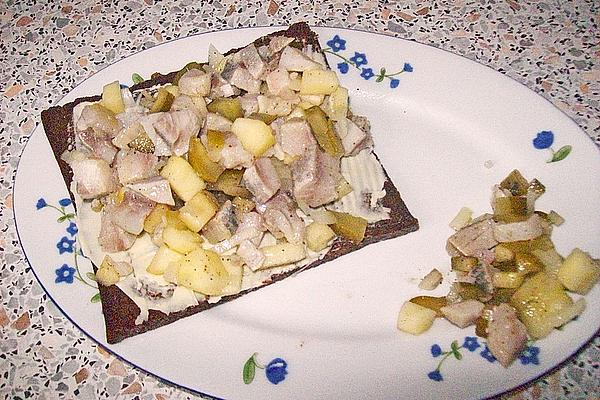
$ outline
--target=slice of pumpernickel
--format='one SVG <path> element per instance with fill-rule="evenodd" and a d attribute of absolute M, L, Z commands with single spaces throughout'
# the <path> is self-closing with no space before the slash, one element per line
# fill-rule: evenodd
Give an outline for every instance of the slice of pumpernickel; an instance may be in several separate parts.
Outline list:
<path fill-rule="evenodd" d="M 99 287 L 106 329 L 106 338 L 108 343 L 116 343 L 126 338 L 160 327 L 234 299 L 295 274 L 297 270 L 275 275 L 261 286 L 243 291 L 237 294 L 223 297 L 220 302 L 210 304 L 206 300 L 197 305 L 168 315 L 156 310 L 150 310 L 148 319 L 144 322 L 136 325 L 135 321 L 140 311 L 137 305 L 116 285 Z M 341 237 L 336 238 L 331 248 L 323 258 L 315 261 L 301 270 L 306 270 L 317 266 L 376 242 L 393 238 L 415 231 L 419 228 L 418 220 L 412 216 L 384 168 L 386 179 L 384 186 L 387 195 L 381 200 L 382 205 L 390 209 L 390 218 L 368 225 L 364 239 L 359 245 Z M 63 106 L 56 106 L 42 112 L 42 121 L 46 135 L 54 153 L 67 187 L 71 186 L 72 172 L 68 164 L 60 158 L 66 150 L 70 150 L 74 140 L 74 130 L 72 124 L 73 109 L 79 102 L 100 100 L 100 95 L 78 99 Z M 315 50 L 321 50 L 317 36 L 306 23 L 297 23 L 284 30 L 257 39 L 254 43 L 257 47 L 268 43 L 271 37 L 278 35 L 293 37 L 304 45 L 312 45 Z M 154 74 L 151 79 L 131 87 L 132 91 L 172 82 L 177 72 L 166 74 Z M 235 48 L 227 54 L 240 50 Z"/>

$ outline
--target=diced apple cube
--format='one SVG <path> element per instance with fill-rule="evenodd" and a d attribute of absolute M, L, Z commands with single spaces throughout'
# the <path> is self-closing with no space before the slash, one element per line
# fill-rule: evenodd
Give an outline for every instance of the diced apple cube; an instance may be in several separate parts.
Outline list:
<path fill-rule="evenodd" d="M 179 215 L 181 219 L 191 231 L 198 232 L 202 229 L 211 218 L 215 215 L 218 210 L 219 206 L 205 191 L 199 191 L 196 195 L 187 201 L 184 206 L 179 209 Z"/>
<path fill-rule="evenodd" d="M 120 85 L 118 81 L 115 81 L 108 84 L 103 87 L 102 96 L 102 105 L 111 111 L 116 114 L 122 113 L 124 110 L 124 103 L 122 97 Z"/>
<path fill-rule="evenodd" d="M 265 151 L 274 145 L 276 141 L 271 128 L 262 121 L 248 118 L 238 118 L 233 122 L 231 130 L 240 141 L 245 150 L 246 150 L 256 157 L 260 157 Z"/>
<path fill-rule="evenodd" d="M 261 269 L 265 269 L 277 266 L 289 264 L 303 260 L 306 256 L 306 251 L 304 245 L 300 243 L 284 243 L 258 248 L 263 252 L 265 259 Z"/>
<path fill-rule="evenodd" d="M 580 294 L 587 294 L 600 278 L 600 266 L 585 252 L 576 247 L 565 259 L 558 271 L 558 279 L 564 287 L 573 292 Z"/>
<path fill-rule="evenodd" d="M 177 156 L 171 156 L 161 171 L 161 176 L 168 180 L 173 190 L 183 201 L 189 201 L 194 195 L 205 187 L 205 183 L 196 172 L 193 168 L 184 158 Z"/>
<path fill-rule="evenodd" d="M 185 229 L 178 229 L 168 225 L 163 231 L 162 235 L 163 243 L 170 247 L 173 250 L 184 254 L 193 251 L 201 245 L 202 239 L 198 233 Z"/>
<path fill-rule="evenodd" d="M 163 244 L 158 250 L 155 254 L 146 270 L 150 273 L 158 275 L 163 275 L 170 263 L 175 262 L 182 258 L 183 254 L 173 250 L 166 245 Z"/>
<path fill-rule="evenodd" d="M 300 95 L 328 95 L 334 92 L 339 87 L 339 82 L 335 71 L 314 69 L 312 70 L 307 70 L 303 72 L 300 88 Z"/>
<path fill-rule="evenodd" d="M 334 237 L 336 236 L 334 231 L 326 224 L 318 222 L 314 222 L 307 226 L 306 231 L 306 242 L 309 249 L 316 252 L 323 250 Z"/>
<path fill-rule="evenodd" d="M 405 302 L 400 310 L 397 321 L 397 328 L 402 331 L 414 335 L 418 335 L 428 330 L 432 325 L 436 317 L 436 312 L 430 309 L 411 302 Z"/>
<path fill-rule="evenodd" d="M 182 286 L 186 287 L 206 295 L 221 295 L 223 290 L 230 283 L 230 276 L 219 255 L 212 251 L 199 248 L 188 254 L 178 262 L 179 266 L 177 270 L 177 283 Z"/>

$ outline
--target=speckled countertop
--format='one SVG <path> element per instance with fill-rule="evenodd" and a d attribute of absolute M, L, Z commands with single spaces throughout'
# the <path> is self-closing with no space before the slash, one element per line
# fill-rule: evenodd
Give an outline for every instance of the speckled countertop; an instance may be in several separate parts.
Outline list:
<path fill-rule="evenodd" d="M 87 77 L 121 58 L 163 42 L 197 33 L 235 27 L 281 25 L 303 20 L 315 25 L 356 28 L 410 39 L 442 48 L 485 64 L 517 80 L 549 100 L 569 116 L 599 144 L 600 136 L 600 3 L 594 0 L 554 1 L 550 0 L 440 1 L 307 1 L 300 4 L 281 0 L 240 2 L 228 0 L 210 2 L 134 0 L 114 2 L 80 1 L 23 1 L 5 0 L 0 5 L 0 161 L 0 396 L 7 398 L 74 399 L 114 398 L 165 399 L 197 398 L 191 394 L 164 383 L 119 360 L 88 339 L 67 320 L 48 299 L 30 271 L 17 240 L 12 211 L 12 187 L 18 159 L 27 140 L 40 120 L 40 112 L 58 100 Z M 513 399 L 590 399 L 600 397 L 600 338 L 596 338 L 573 359 L 554 372 L 516 392 L 504 396 Z"/>

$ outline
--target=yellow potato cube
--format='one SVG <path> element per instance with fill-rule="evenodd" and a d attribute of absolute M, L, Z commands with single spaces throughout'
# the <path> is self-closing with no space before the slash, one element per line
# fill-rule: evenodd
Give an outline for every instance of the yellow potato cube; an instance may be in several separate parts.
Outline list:
<path fill-rule="evenodd" d="M 158 225 L 162 223 L 163 219 L 166 215 L 167 211 L 171 208 L 165 204 L 156 204 L 156 205 L 144 221 L 143 229 L 146 232 L 153 234 L 156 229 Z"/>
<path fill-rule="evenodd" d="M 230 256 L 221 256 L 221 260 L 225 268 L 229 274 L 229 282 L 222 290 L 222 295 L 231 295 L 236 294 L 240 292 L 242 287 L 243 263 L 234 261 L 234 257 Z"/>
<path fill-rule="evenodd" d="M 170 263 L 175 262 L 179 260 L 183 257 L 183 254 L 173 250 L 166 245 L 163 244 L 158 250 L 155 254 L 146 270 L 150 273 L 158 275 L 163 275 Z"/>
<path fill-rule="evenodd" d="M 202 239 L 198 233 L 185 229 L 178 229 L 174 227 L 168 226 L 163 230 L 162 236 L 163 242 L 173 250 L 184 254 L 193 251 L 201 245 Z"/>
<path fill-rule="evenodd" d="M 600 266 L 585 252 L 576 247 L 565 259 L 558 271 L 558 280 L 562 283 L 564 287 L 573 292 L 581 294 L 587 294 L 600 278 Z"/>
<path fill-rule="evenodd" d="M 321 223 L 317 222 L 314 222 L 307 226 L 306 231 L 306 243 L 309 249 L 316 252 L 323 250 L 334 237 L 336 236 L 334 231 L 326 224 Z"/>
<path fill-rule="evenodd" d="M 109 286 L 115 284 L 120 280 L 120 276 L 118 272 L 114 267 L 108 256 L 105 256 L 100 266 L 96 272 L 96 281 L 100 284 L 105 286 Z"/>
<path fill-rule="evenodd" d="M 403 304 L 400 310 L 397 321 L 397 328 L 402 331 L 414 335 L 418 335 L 428 330 L 432 325 L 436 317 L 436 312 L 431 309 L 409 301 Z"/>
<path fill-rule="evenodd" d="M 122 98 L 120 85 L 118 81 L 115 81 L 108 84 L 103 87 L 102 96 L 102 105 L 111 111 L 116 114 L 122 113 L 124 110 L 124 103 Z"/>
<path fill-rule="evenodd" d="M 184 201 L 190 200 L 194 195 L 205 187 L 205 183 L 196 172 L 193 168 L 184 158 L 177 156 L 171 156 L 161 171 L 161 176 L 168 180 L 171 187 L 176 194 Z"/>
<path fill-rule="evenodd" d="M 206 192 L 200 190 L 196 195 L 186 202 L 184 206 L 179 209 L 179 217 L 191 231 L 198 232 L 202 229 L 211 218 L 215 215 L 218 210 L 219 206 Z"/>
<path fill-rule="evenodd" d="M 348 90 L 342 86 L 338 86 L 336 90 L 331 94 L 326 102 L 326 107 L 324 108 L 329 117 L 330 118 L 335 121 L 339 121 L 344 119 L 347 117 L 348 109 Z"/>
<path fill-rule="evenodd" d="M 178 262 L 177 277 L 177 283 L 182 286 L 186 287 L 206 295 L 221 295 L 223 290 L 230 282 L 230 276 L 219 255 L 212 251 L 199 248 L 188 254 Z"/>
<path fill-rule="evenodd" d="M 240 141 L 245 150 L 246 150 L 256 157 L 260 157 L 263 153 L 274 145 L 276 141 L 271 128 L 262 121 L 248 118 L 237 118 L 232 125 L 232 131 Z"/>
<path fill-rule="evenodd" d="M 180 219 L 180 215 L 178 210 L 167 210 L 164 217 L 165 223 L 166 226 L 170 226 L 175 228 L 177 229 L 184 230 L 188 229 L 186 224 Z"/>
<path fill-rule="evenodd" d="M 314 69 L 315 70 L 307 70 L 303 72 L 300 88 L 300 95 L 328 95 L 334 92 L 339 87 L 339 82 L 335 71 Z"/>

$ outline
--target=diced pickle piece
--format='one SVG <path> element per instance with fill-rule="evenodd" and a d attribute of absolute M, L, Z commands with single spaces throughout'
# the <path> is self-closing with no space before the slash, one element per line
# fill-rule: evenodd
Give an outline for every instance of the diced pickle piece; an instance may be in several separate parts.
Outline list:
<path fill-rule="evenodd" d="M 489 306 L 498 305 L 502 303 L 506 303 L 510 302 L 511 298 L 517 289 L 511 288 L 495 288 L 492 298 L 485 303 Z"/>
<path fill-rule="evenodd" d="M 453 290 L 459 295 L 462 300 L 470 300 L 472 299 L 482 301 L 488 297 L 490 297 L 480 287 L 475 284 L 463 282 L 457 282 L 453 284 Z"/>
<path fill-rule="evenodd" d="M 219 98 L 215 99 L 207 105 L 207 110 L 210 112 L 219 114 L 231 121 L 244 116 L 244 112 L 242 108 L 240 100 L 236 97 L 237 98 Z"/>
<path fill-rule="evenodd" d="M 168 90 L 164 88 L 160 88 L 157 93 L 156 99 L 153 104 L 150 110 L 151 113 L 164 112 L 169 111 L 174 100 L 175 96 L 168 91 Z"/>
<path fill-rule="evenodd" d="M 201 178 L 208 182 L 215 182 L 224 170 L 225 168 L 213 161 L 209 157 L 208 152 L 201 141 L 199 137 L 191 137 L 188 154 L 188 161 Z"/>
<path fill-rule="evenodd" d="M 475 257 L 458 255 L 460 256 L 455 256 L 451 257 L 451 268 L 455 271 L 468 272 L 474 267 L 478 264 L 478 259 Z"/>
<path fill-rule="evenodd" d="M 495 199 L 494 204 L 494 219 L 501 222 L 514 222 L 523 221 L 527 219 L 529 215 L 527 204 L 527 198 L 522 196 L 512 196 L 508 197 L 500 197 Z"/>
<path fill-rule="evenodd" d="M 346 213 L 332 211 L 336 218 L 336 222 L 330 226 L 336 234 L 352 241 L 355 243 L 361 243 L 364 237 L 368 223 L 366 219 Z"/>
<path fill-rule="evenodd" d="M 410 302 L 414 303 L 432 310 L 436 312 L 436 317 L 442 317 L 443 315 L 440 309 L 447 305 L 447 301 L 446 297 L 421 296 L 418 296 L 411 299 L 410 298 Z"/>
<path fill-rule="evenodd" d="M 516 252 L 514 261 L 515 261 L 516 268 L 519 273 L 525 275 L 532 273 L 539 272 L 544 269 L 544 265 L 535 255 L 528 253 Z"/>
<path fill-rule="evenodd" d="M 566 293 L 561 283 L 550 275 L 544 272 L 540 272 L 526 279 L 525 281 L 514 294 L 511 300 L 511 305 L 516 309 L 520 320 L 526 325 L 529 335 L 537 339 L 547 336 L 554 329 L 564 324 L 576 316 L 573 312 L 573 301 Z"/>
<path fill-rule="evenodd" d="M 518 170 L 515 169 L 500 183 L 500 187 L 509 191 L 515 196 L 522 196 L 527 194 L 529 183 Z"/>
<path fill-rule="evenodd" d="M 220 153 L 225 145 L 225 133 L 220 131 L 216 131 L 209 129 L 206 133 L 206 142 L 207 150 L 211 152 L 216 152 Z"/>
<path fill-rule="evenodd" d="M 241 216 L 251 211 L 255 208 L 255 202 L 249 199 L 236 196 L 232 201 L 234 208 L 234 212 L 237 219 L 241 219 Z"/>
<path fill-rule="evenodd" d="M 140 134 L 128 144 L 128 147 L 137 151 L 150 154 L 154 153 L 155 149 L 155 145 L 145 131 L 141 128 Z"/>
<path fill-rule="evenodd" d="M 178 85 L 179 81 L 180 78 L 187 72 L 192 69 L 202 69 L 202 64 L 195 62 L 191 62 L 187 64 L 179 71 L 178 71 L 173 80 L 173 85 Z"/>
<path fill-rule="evenodd" d="M 508 271 L 498 271 L 493 273 L 492 280 L 494 287 L 499 288 L 510 288 L 515 289 L 519 287 L 523 283 L 524 279 L 524 274 L 516 272 Z"/>
<path fill-rule="evenodd" d="M 587 294 L 593 286 L 597 283 L 600 278 L 600 267 L 597 262 L 592 259 L 587 253 L 576 247 L 565 259 L 558 271 L 558 280 L 569 290 L 581 294 Z"/>
<path fill-rule="evenodd" d="M 528 184 L 527 195 L 533 200 L 534 200 L 538 198 L 543 194 L 545 193 L 545 187 L 541 182 L 536 179 L 534 179 Z"/>
<path fill-rule="evenodd" d="M 515 252 L 508 247 L 507 248 L 506 243 L 499 243 L 494 249 L 494 258 L 495 262 L 502 263 L 507 262 L 511 262 L 513 261 L 515 256 Z"/>
<path fill-rule="evenodd" d="M 270 125 L 274 120 L 278 118 L 278 116 L 264 113 L 252 113 L 252 114 L 248 116 L 248 118 L 253 119 L 259 120 L 263 122 L 268 125 Z"/>
<path fill-rule="evenodd" d="M 252 196 L 250 192 L 244 187 L 240 183 L 243 176 L 244 170 L 240 170 L 228 169 L 223 172 L 216 181 L 210 185 L 209 189 L 214 190 L 220 191 L 230 196 L 236 196 L 247 199 Z"/>
<path fill-rule="evenodd" d="M 313 134 L 319 145 L 325 152 L 335 157 L 340 157 L 344 155 L 344 150 L 343 145 L 333 126 L 332 121 L 328 119 L 325 113 L 319 107 L 315 106 L 306 110 L 306 117 L 313 132 Z"/>

